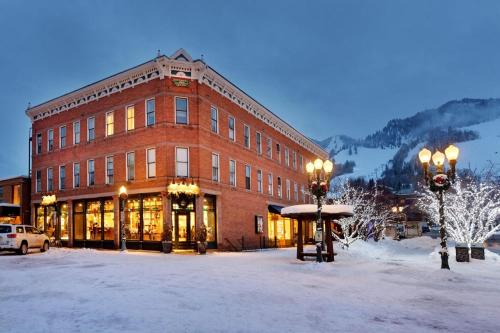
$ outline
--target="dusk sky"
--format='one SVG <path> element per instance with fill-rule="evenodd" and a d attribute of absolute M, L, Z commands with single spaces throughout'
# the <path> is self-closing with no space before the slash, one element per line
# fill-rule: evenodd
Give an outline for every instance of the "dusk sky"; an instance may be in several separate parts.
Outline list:
<path fill-rule="evenodd" d="M 1 116 L 0 129 L 0 178 L 28 173 L 28 131 L 31 123 L 25 113 L 28 103 L 37 104 L 156 57 L 157 49 L 169 56 L 182 46 L 196 59 L 203 55 L 207 63 L 264 105 L 308 136 L 319 139 L 335 134 L 346 134 L 356 137 L 364 136 L 382 127 L 392 118 L 409 116 L 424 109 L 436 107 L 452 99 L 500 97 L 500 1 L 353 1 L 143 1 L 0 1 L 0 71 L 2 78 L 0 85 Z"/>

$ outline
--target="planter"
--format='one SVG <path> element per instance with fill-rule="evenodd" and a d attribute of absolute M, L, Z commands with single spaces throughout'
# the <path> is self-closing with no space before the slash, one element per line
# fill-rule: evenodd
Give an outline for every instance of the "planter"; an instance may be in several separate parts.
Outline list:
<path fill-rule="evenodd" d="M 472 259 L 485 260 L 484 247 L 482 244 L 472 244 L 471 247 L 471 257 Z"/>
<path fill-rule="evenodd" d="M 172 241 L 162 241 L 162 247 L 163 253 L 171 253 L 173 248 Z"/>
<path fill-rule="evenodd" d="M 198 254 L 206 254 L 207 242 L 202 242 L 198 241 L 197 244 Z"/>
<path fill-rule="evenodd" d="M 467 245 L 465 244 L 461 244 L 457 243 L 455 247 L 456 253 L 456 261 L 459 262 L 469 262 L 469 249 Z"/>

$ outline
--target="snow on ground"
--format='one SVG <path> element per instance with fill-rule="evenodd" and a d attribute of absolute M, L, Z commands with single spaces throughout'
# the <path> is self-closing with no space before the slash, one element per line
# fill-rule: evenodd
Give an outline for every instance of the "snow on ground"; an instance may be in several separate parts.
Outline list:
<path fill-rule="evenodd" d="M 46 254 L 33 253 L 27 256 L 0 255 L 0 332 L 262 332 L 498 332 L 498 316 L 500 304 L 500 256 L 487 251 L 487 260 L 456 264 L 453 252 L 450 261 L 451 271 L 441 270 L 436 239 L 423 237 L 399 242 L 388 240 L 377 243 L 356 242 L 349 250 L 338 249 L 335 263 L 302 262 L 294 260 L 295 248 L 247 253 L 213 253 L 203 256 L 130 251 L 126 255 L 118 252 L 80 249 L 52 249 Z"/>

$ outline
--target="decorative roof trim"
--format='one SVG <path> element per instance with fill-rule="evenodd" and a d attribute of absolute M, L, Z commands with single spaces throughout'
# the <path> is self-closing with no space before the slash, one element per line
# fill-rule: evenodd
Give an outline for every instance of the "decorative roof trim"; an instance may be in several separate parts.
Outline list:
<path fill-rule="evenodd" d="M 166 77 L 179 77 L 197 80 L 200 84 L 204 84 L 231 101 L 277 131 L 311 152 L 323 158 L 328 158 L 328 153 L 315 143 L 255 100 L 210 67 L 200 60 L 192 60 L 191 56 L 182 48 L 169 57 L 162 55 L 152 60 L 76 90 L 44 103 L 29 108 L 25 111 L 33 123 L 34 122 L 97 100 L 150 81 L 156 79 L 162 79 Z"/>

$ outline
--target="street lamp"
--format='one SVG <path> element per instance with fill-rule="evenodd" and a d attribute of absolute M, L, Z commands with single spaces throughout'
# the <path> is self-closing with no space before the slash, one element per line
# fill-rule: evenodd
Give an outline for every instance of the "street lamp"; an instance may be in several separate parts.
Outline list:
<path fill-rule="evenodd" d="M 448 262 L 447 237 L 446 232 L 446 228 L 444 216 L 444 208 L 443 193 L 450 188 L 451 182 L 454 182 L 456 174 L 456 170 L 455 168 L 459 153 L 459 149 L 453 145 L 449 145 L 445 150 L 444 154 L 438 150 L 432 155 L 431 151 L 425 148 L 422 149 L 419 153 L 419 158 L 424 170 L 424 174 L 426 186 L 429 186 L 430 190 L 436 193 L 439 203 L 439 213 L 441 248 L 441 269 L 450 269 Z M 436 174 L 432 173 L 429 168 L 431 159 L 436 169 Z M 448 161 L 450 168 L 445 172 L 445 156 Z"/>
<path fill-rule="evenodd" d="M 327 193 L 330 186 L 330 179 L 334 166 L 331 160 L 326 160 L 324 161 L 318 158 L 313 162 L 307 163 L 306 168 L 309 178 L 309 189 L 312 195 L 316 197 L 317 205 L 317 215 L 316 232 L 314 238 L 316 244 L 317 262 L 323 262 L 322 253 L 323 238 L 322 231 L 322 222 L 321 218 L 322 202 Z"/>
<path fill-rule="evenodd" d="M 121 236 L 121 246 L 120 251 L 126 251 L 126 242 L 125 221 L 125 203 L 128 197 L 127 190 L 125 186 L 121 186 L 119 190 L 120 206 L 120 214 Z"/>

